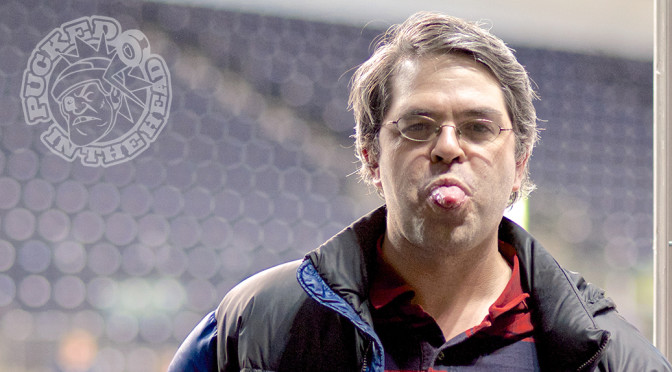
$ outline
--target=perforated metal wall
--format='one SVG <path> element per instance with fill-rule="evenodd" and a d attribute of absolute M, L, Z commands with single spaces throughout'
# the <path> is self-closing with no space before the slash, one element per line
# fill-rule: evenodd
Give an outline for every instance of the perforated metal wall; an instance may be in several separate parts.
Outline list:
<path fill-rule="evenodd" d="M 0 5 L 0 293 L 0 371 L 161 371 L 185 336 L 234 284 L 260 270 L 301 256 L 381 202 L 350 174 L 357 169 L 351 146 L 353 119 L 346 106 L 349 71 L 368 56 L 370 42 L 381 31 L 215 10 L 130 1 L 7 1 Z M 540 188 L 531 198 L 531 230 L 570 268 L 608 288 L 628 317 L 650 334 L 650 306 L 651 236 L 651 70 L 648 63 L 520 48 L 517 54 L 538 85 L 542 100 L 537 104 L 544 138 L 532 157 L 532 176 Z M 40 138 L 46 126 L 27 125 L 22 108 L 22 79 L 32 52 L 48 33 L 75 18 L 96 15 L 115 18 L 124 29 L 138 29 L 147 36 L 152 52 L 162 56 L 171 75 L 172 102 L 167 125 L 143 154 L 107 168 L 84 166 L 78 158 L 70 162 L 49 151 Z"/>

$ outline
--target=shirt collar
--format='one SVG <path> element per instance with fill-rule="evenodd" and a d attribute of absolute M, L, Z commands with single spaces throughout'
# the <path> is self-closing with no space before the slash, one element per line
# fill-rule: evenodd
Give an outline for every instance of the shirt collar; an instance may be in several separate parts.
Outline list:
<path fill-rule="evenodd" d="M 414 296 L 414 292 L 411 287 L 407 284 L 393 268 L 382 259 L 382 247 L 383 237 L 381 236 L 377 242 L 377 263 L 369 295 L 371 303 L 374 309 L 378 310 L 396 300 L 397 299 L 405 299 L 410 301 Z M 499 241 L 499 250 L 512 268 L 512 274 L 505 288 L 496 301 L 490 306 L 488 315 L 485 320 L 483 325 L 490 323 L 497 317 L 515 308 L 522 307 L 527 307 L 525 300 L 530 296 L 523 291 L 520 280 L 520 270 L 517 256 L 515 252 L 515 248 L 503 241 Z"/>
<path fill-rule="evenodd" d="M 408 293 L 411 299 L 414 295 L 414 292 L 410 286 L 406 284 L 399 274 L 388 264 L 382 258 L 382 249 L 383 235 L 377 240 L 377 251 L 376 260 L 377 262 L 369 295 L 371 303 L 374 309 L 377 310 L 387 305 L 396 299 Z"/>

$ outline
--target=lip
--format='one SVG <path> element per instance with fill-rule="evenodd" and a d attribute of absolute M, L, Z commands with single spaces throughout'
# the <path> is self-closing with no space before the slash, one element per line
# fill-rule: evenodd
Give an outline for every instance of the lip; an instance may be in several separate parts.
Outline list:
<path fill-rule="evenodd" d="M 441 178 L 429 184 L 427 192 L 429 196 L 435 190 L 441 187 L 451 187 L 453 186 L 458 187 L 464 192 L 466 196 L 471 196 L 471 191 L 469 187 L 467 187 L 464 183 L 457 179 L 453 178 Z"/>
<path fill-rule="evenodd" d="M 440 178 L 430 184 L 427 193 L 426 200 L 434 206 L 444 210 L 453 210 L 461 208 L 471 196 L 470 189 L 464 183 L 457 179 L 453 178 Z M 458 188 L 461 192 L 442 190 L 442 188 L 451 189 Z"/>

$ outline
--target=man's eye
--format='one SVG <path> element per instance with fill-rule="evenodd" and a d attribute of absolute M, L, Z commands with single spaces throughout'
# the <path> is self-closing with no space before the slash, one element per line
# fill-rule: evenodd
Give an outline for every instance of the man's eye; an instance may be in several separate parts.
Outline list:
<path fill-rule="evenodd" d="M 433 126 L 432 124 L 425 122 L 417 122 L 413 123 L 410 123 L 405 126 L 404 131 L 407 132 L 423 132 L 431 130 Z"/>
<path fill-rule="evenodd" d="M 460 131 L 464 133 L 482 134 L 487 135 L 493 134 L 496 132 L 495 129 L 497 127 L 494 123 L 487 121 L 471 121 L 464 124 L 460 126 Z"/>
<path fill-rule="evenodd" d="M 410 115 L 400 120 L 400 127 L 404 128 L 404 130 L 417 131 L 430 130 L 434 128 L 436 124 L 433 120 L 425 116 L 419 115 Z"/>

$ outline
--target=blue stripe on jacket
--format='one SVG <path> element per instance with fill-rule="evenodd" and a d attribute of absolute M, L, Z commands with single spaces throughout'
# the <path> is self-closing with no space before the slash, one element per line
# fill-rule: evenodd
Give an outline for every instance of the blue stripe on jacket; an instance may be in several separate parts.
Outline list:
<path fill-rule="evenodd" d="M 383 372 L 384 354 L 381 342 L 372 327 L 364 321 L 344 299 L 335 294 L 331 288 L 325 283 L 309 260 L 305 260 L 297 271 L 297 279 L 309 296 L 325 306 L 335 311 L 350 320 L 354 325 L 371 338 L 374 345 L 371 363 L 368 367 L 367 372 Z M 169 367 L 167 372 L 214 372 L 218 371 L 217 354 L 217 323 L 214 310 L 206 316 L 192 331 L 177 351 Z"/>
<path fill-rule="evenodd" d="M 297 270 L 297 279 L 302 287 L 310 297 L 314 299 L 319 303 L 335 311 L 349 320 L 361 331 L 370 337 L 374 345 L 372 361 L 366 372 L 382 372 L 384 369 L 384 353 L 382 344 L 371 325 L 365 322 L 345 300 L 334 292 L 324 281 L 320 276 L 310 260 L 306 258 Z"/>
<path fill-rule="evenodd" d="M 217 323 L 214 310 L 204 318 L 192 331 L 182 344 L 175 355 L 168 369 L 168 372 L 215 372 L 218 370 L 217 365 Z"/>

